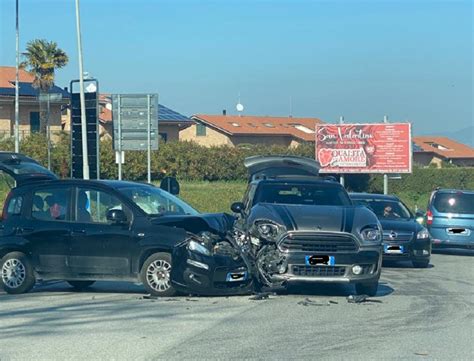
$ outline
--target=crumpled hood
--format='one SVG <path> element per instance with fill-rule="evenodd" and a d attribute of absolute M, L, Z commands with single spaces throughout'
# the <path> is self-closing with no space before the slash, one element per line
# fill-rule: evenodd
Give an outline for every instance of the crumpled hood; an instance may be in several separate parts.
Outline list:
<path fill-rule="evenodd" d="M 287 231 L 303 231 L 352 232 L 355 224 L 359 225 L 378 224 L 376 216 L 365 207 L 355 206 L 324 206 L 302 205 L 288 205 L 278 204 L 260 203 L 253 207 L 249 219 L 250 223 L 260 219 L 268 219 L 273 221 L 286 227 Z"/>
<path fill-rule="evenodd" d="M 186 215 L 168 215 L 152 218 L 151 222 L 155 225 L 174 227 L 185 229 L 186 231 L 197 234 L 203 231 L 208 231 L 222 236 L 232 229 L 235 219 L 232 215 L 225 213 L 216 213 L 214 214 Z"/>

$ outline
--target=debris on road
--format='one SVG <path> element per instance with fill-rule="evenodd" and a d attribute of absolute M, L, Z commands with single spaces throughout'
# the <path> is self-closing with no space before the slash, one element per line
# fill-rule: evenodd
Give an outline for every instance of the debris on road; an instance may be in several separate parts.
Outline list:
<path fill-rule="evenodd" d="M 150 294 L 144 296 L 140 299 L 155 300 L 159 298 L 156 296 L 154 296 Z"/>
<path fill-rule="evenodd" d="M 331 302 L 332 301 L 328 301 L 325 303 L 320 303 L 315 301 L 308 298 L 306 298 L 302 301 L 300 301 L 296 304 L 304 306 L 330 306 Z M 333 300 L 332 302 L 334 302 Z"/>
<path fill-rule="evenodd" d="M 262 300 L 269 299 L 269 297 L 271 293 L 269 292 L 264 292 L 260 293 L 257 293 L 253 296 L 248 299 L 250 300 Z"/>
<path fill-rule="evenodd" d="M 422 356 L 428 356 L 429 354 L 428 352 L 424 351 L 420 352 L 414 352 L 415 355 Z"/>
<path fill-rule="evenodd" d="M 350 303 L 362 303 L 366 302 L 377 303 L 382 303 L 382 301 L 380 300 L 375 300 L 367 298 L 370 296 L 364 294 L 362 295 L 349 295 L 347 298 L 347 302 Z"/>

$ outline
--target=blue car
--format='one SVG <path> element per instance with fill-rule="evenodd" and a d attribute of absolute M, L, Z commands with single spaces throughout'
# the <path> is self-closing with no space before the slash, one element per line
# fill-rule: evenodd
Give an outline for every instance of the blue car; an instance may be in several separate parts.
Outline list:
<path fill-rule="evenodd" d="M 470 190 L 438 189 L 431 194 L 426 215 L 426 221 L 427 227 L 431 235 L 433 249 L 448 248 L 460 248 L 467 249 L 474 248 L 474 191 Z"/>

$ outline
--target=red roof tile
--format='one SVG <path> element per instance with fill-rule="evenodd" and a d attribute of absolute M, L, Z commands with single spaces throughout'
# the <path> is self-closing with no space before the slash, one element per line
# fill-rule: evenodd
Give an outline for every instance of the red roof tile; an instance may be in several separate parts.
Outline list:
<path fill-rule="evenodd" d="M 307 141 L 314 141 L 315 137 L 315 128 L 316 124 L 323 123 L 320 119 L 313 118 L 280 117 L 241 115 L 243 116 L 227 115 L 215 115 L 197 114 L 192 117 L 195 121 L 199 121 L 230 135 L 265 136 L 290 136 Z"/>
<path fill-rule="evenodd" d="M 0 66 L 0 88 L 14 88 L 15 86 L 16 68 L 8 66 Z M 19 69 L 19 82 L 32 83 L 35 77 L 30 73 L 23 69 Z"/>
<path fill-rule="evenodd" d="M 432 152 L 445 158 L 474 158 L 474 148 L 458 142 L 446 137 L 428 136 L 413 137 L 413 142 L 421 148 L 426 152 Z"/>

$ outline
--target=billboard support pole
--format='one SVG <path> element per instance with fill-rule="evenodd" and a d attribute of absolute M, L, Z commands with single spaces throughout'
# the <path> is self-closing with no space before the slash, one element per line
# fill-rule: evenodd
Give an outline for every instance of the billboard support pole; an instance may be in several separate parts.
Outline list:
<path fill-rule="evenodd" d="M 384 195 L 387 195 L 388 193 L 388 174 L 385 173 L 383 177 L 383 185 Z M 384 123 L 388 123 L 388 117 L 386 114 L 384 117 Z"/>
<path fill-rule="evenodd" d="M 342 174 L 340 176 L 340 183 L 344 188 L 345 186 L 345 176 L 346 175 Z M 339 124 L 340 122 L 340 124 L 344 124 L 344 116 L 340 116 Z"/>
<path fill-rule="evenodd" d="M 121 97 L 119 93 L 117 102 L 118 104 L 118 152 L 118 156 L 117 154 L 118 160 L 118 180 L 122 180 L 122 132 L 121 125 L 122 127 L 121 120 Z"/>
<path fill-rule="evenodd" d="M 147 118 L 147 177 L 148 183 L 151 183 L 151 103 L 150 94 L 148 94 L 147 97 L 147 113 L 148 111 Z"/>

